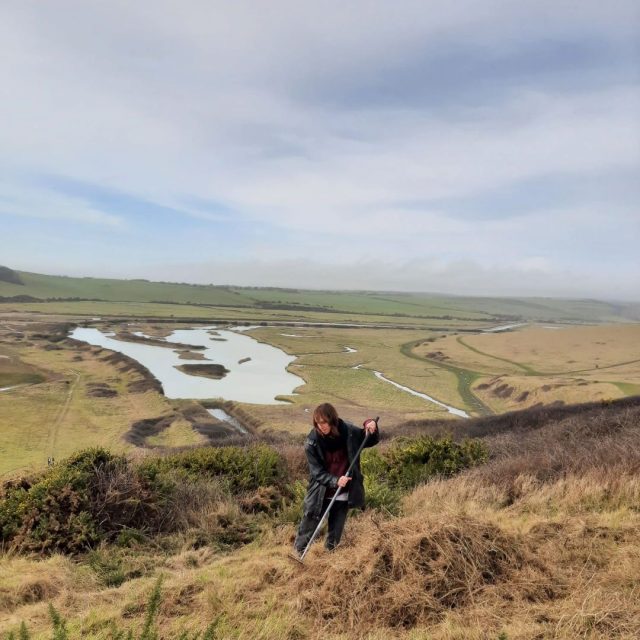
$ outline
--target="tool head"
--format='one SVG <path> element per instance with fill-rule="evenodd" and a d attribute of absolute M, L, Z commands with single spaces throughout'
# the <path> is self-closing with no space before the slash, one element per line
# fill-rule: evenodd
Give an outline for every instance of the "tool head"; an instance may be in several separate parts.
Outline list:
<path fill-rule="evenodd" d="M 287 557 L 292 560 L 293 560 L 300 565 L 305 566 L 305 564 L 303 558 L 294 552 L 287 553 Z"/>

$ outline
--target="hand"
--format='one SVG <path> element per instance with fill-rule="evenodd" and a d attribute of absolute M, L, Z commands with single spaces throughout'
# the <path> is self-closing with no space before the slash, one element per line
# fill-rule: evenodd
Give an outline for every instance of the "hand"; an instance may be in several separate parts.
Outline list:
<path fill-rule="evenodd" d="M 364 423 L 364 428 L 366 432 L 370 435 L 374 433 L 377 429 L 377 425 L 375 421 L 376 420 L 370 419 Z"/>
<path fill-rule="evenodd" d="M 352 478 L 348 476 L 341 476 L 338 480 L 338 487 L 344 488 Z"/>

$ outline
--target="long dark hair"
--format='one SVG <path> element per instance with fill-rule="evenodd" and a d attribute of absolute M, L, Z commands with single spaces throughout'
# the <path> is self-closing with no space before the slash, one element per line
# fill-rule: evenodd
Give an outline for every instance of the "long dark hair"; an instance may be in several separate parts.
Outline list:
<path fill-rule="evenodd" d="M 328 423 L 331 427 L 331 435 L 338 435 L 338 426 L 339 418 L 336 409 L 329 403 L 323 403 L 316 407 L 313 413 L 313 422 L 314 428 L 318 431 L 317 421 L 320 420 Z"/>

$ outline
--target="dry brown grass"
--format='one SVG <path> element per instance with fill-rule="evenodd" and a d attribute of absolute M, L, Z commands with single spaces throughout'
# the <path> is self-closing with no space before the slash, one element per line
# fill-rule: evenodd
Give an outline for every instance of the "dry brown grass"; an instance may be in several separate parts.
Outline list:
<path fill-rule="evenodd" d="M 198 530 L 217 538 L 224 529 L 246 521 L 239 504 L 220 503 L 215 485 L 204 492 L 185 487 L 171 519 L 184 519 L 183 548 L 177 553 L 159 548 L 150 558 L 151 571 L 114 589 L 101 588 L 90 573 L 58 556 L 46 562 L 6 557 L 0 567 L 4 611 L 0 608 L 0 630 L 13 629 L 24 618 L 38 639 L 51 636 L 44 601 L 29 601 L 48 597 L 69 618 L 76 637 L 107 638 L 99 632 L 110 618 L 126 625 L 138 625 L 157 570 L 166 574 L 160 627 L 169 639 L 182 627 L 198 628 L 221 615 L 219 635 L 223 638 L 366 640 L 496 640 L 502 632 L 510 640 L 554 639 L 635 640 L 640 636 L 640 477 L 639 459 L 640 403 L 631 399 L 614 404 L 535 411 L 459 423 L 459 434 L 483 435 L 493 454 L 489 463 L 451 479 L 431 481 L 404 498 L 404 516 L 386 520 L 369 513 L 349 520 L 343 546 L 329 556 L 317 545 L 311 550 L 304 568 L 285 559 L 292 541 L 293 527 L 280 527 L 232 553 L 222 553 L 194 536 Z M 300 446 L 278 445 L 297 474 L 306 472 Z"/>
<path fill-rule="evenodd" d="M 290 583 L 291 597 L 297 597 L 300 611 L 315 618 L 317 624 L 349 632 L 355 638 L 376 628 L 411 628 L 417 625 L 436 624 L 441 621 L 446 611 L 468 606 L 482 599 L 488 590 L 505 591 L 505 585 L 522 584 L 519 596 L 540 601 L 553 597 L 555 590 L 550 570 L 528 549 L 527 541 L 518 536 L 506 533 L 491 523 L 464 516 L 449 517 L 436 514 L 426 517 L 412 517 L 377 523 L 373 518 L 362 519 L 350 534 L 350 543 L 333 555 L 313 554 L 309 570 Z"/>

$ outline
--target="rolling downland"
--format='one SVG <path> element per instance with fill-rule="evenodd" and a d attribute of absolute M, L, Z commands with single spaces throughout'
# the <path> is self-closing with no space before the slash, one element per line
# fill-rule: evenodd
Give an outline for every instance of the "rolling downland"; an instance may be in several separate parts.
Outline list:
<path fill-rule="evenodd" d="M 155 282 L 140 279 L 128 280 L 47 275 L 13 270 L 7 267 L 0 267 L 0 303 L 23 309 L 32 309 L 29 305 L 47 303 L 51 309 L 64 309 L 65 313 L 92 313 L 85 304 L 94 302 L 94 312 L 100 308 L 95 303 L 112 303 L 104 312 L 116 315 L 127 315 L 135 312 L 130 306 L 121 308 L 116 305 L 149 304 L 148 315 L 163 314 L 157 307 L 165 305 L 165 314 L 175 313 L 174 306 L 187 306 L 193 318 L 209 307 L 269 312 L 291 319 L 326 315 L 325 321 L 331 321 L 331 315 L 349 314 L 363 322 L 370 321 L 361 316 L 371 316 L 399 323 L 418 320 L 425 322 L 443 321 L 481 325 L 502 322 L 532 321 L 555 322 L 626 322 L 640 320 L 640 305 L 631 303 L 612 303 L 588 299 L 566 300 L 547 298 L 503 298 L 448 296 L 440 294 L 361 291 L 323 291 L 277 288 L 240 287 L 229 284 L 222 285 Z"/>

